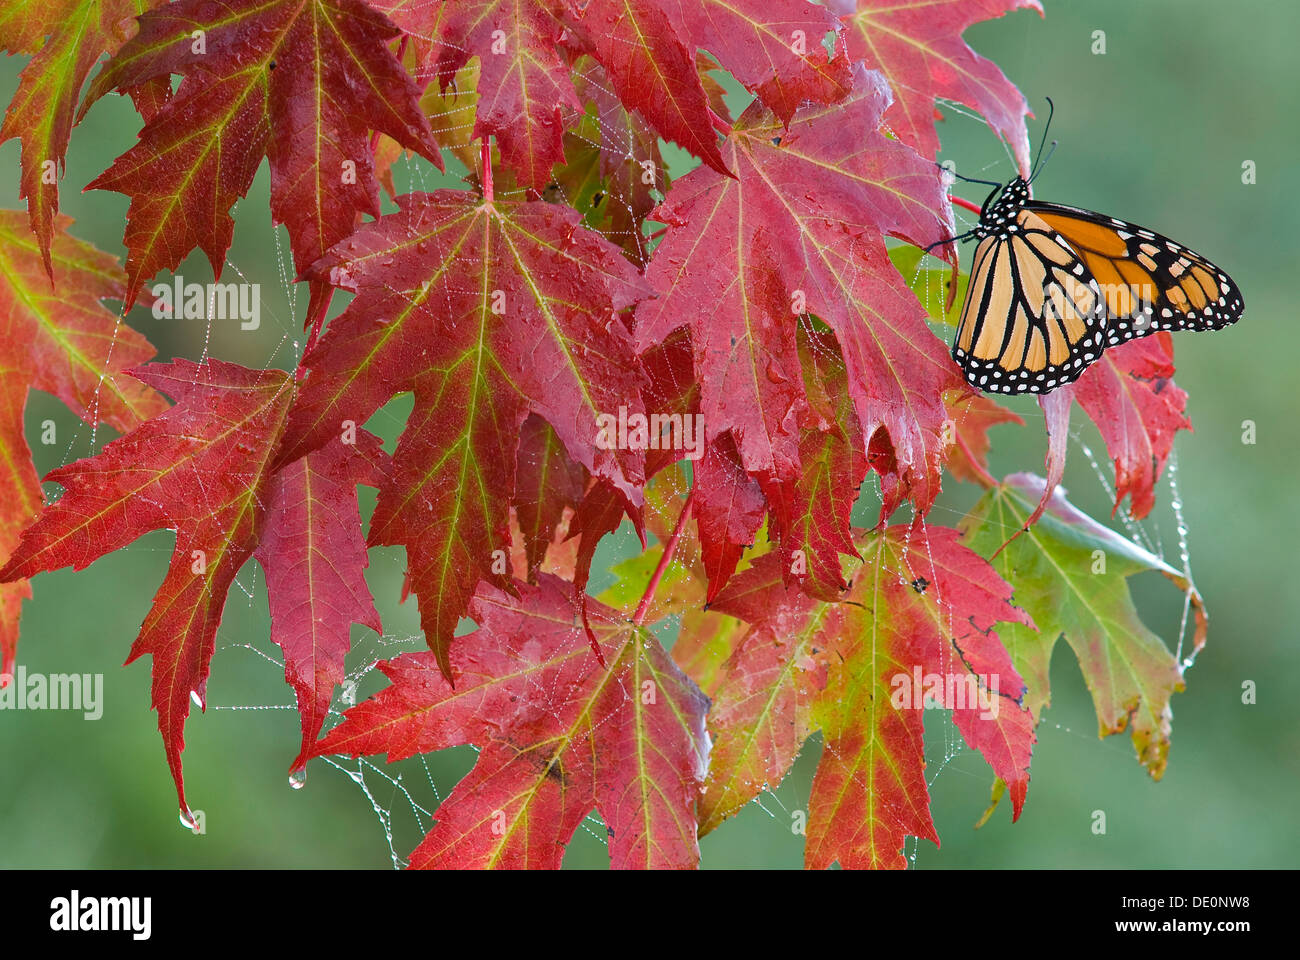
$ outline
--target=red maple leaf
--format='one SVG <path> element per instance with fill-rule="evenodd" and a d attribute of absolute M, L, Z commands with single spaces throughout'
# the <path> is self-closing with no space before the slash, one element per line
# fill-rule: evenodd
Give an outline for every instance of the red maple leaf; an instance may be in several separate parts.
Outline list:
<path fill-rule="evenodd" d="M 246 193 L 264 155 L 270 160 L 272 220 L 288 227 L 295 264 L 301 272 L 352 231 L 359 213 L 380 214 L 369 131 L 380 131 L 441 167 L 441 156 L 419 105 L 417 87 L 385 44 L 399 32 L 391 22 L 360 0 L 265 0 L 256 4 L 223 0 L 179 0 L 140 17 L 140 33 L 124 46 L 92 85 L 82 112 L 110 89 L 131 87 L 172 74 L 184 75 L 177 93 L 145 126 L 138 142 L 89 186 L 131 196 L 127 236 L 128 307 L 143 284 L 161 269 L 174 269 L 195 246 L 202 249 L 219 277 L 233 233 L 232 204 Z M 318 285 L 311 317 L 322 307 Z"/>
<path fill-rule="evenodd" d="M 334 688 L 344 680 L 344 659 L 350 648 L 350 625 L 356 621 L 381 634 L 382 627 L 363 575 L 368 562 L 358 509 L 356 487 L 359 482 L 378 488 L 386 472 L 387 459 L 376 436 L 359 430 L 353 443 L 335 441 L 279 469 L 268 485 L 262 536 L 254 555 L 266 572 L 272 628 L 270 637 L 284 653 L 286 681 L 294 688 L 301 717 L 302 744 L 291 770 L 302 768 L 327 716 Z"/>
<path fill-rule="evenodd" d="M 425 636 L 445 667 L 450 639 L 480 579 L 508 588 L 509 516 L 522 423 L 533 412 L 549 423 L 573 461 L 635 502 L 639 496 L 643 458 L 639 452 L 602 447 L 599 416 L 617 416 L 620 405 L 638 411 L 641 379 L 621 312 L 649 293 L 635 269 L 612 244 L 580 226 L 575 211 L 544 202 L 489 203 L 459 191 L 399 197 L 402 210 L 363 227 L 313 267 L 312 276 L 358 292 L 304 361 L 308 371 L 292 416 L 286 459 L 291 459 L 332 439 L 345 422 L 363 423 L 394 394 L 413 390 L 416 403 L 395 453 L 392 477 L 381 489 L 369 543 L 407 547 L 410 586 L 419 599 Z"/>
<path fill-rule="evenodd" d="M 425 0 L 379 0 L 372 5 L 386 13 L 406 32 L 429 41 L 420 79 L 437 81 L 444 90 L 454 82 L 456 72 L 477 56 L 479 97 L 472 138 L 496 137 L 503 163 L 515 173 L 521 185 L 539 191 L 549 183 L 552 166 L 564 161 L 562 112 L 579 108 L 567 65 L 560 56 L 559 44 L 566 28 L 560 18 L 562 3 L 543 0 L 462 0 L 452 3 L 430 3 Z"/>
<path fill-rule="evenodd" d="M 988 472 L 987 455 L 992 444 L 987 431 L 999 423 L 1024 424 L 1023 418 L 1001 406 L 989 396 L 973 392 L 964 392 L 949 400 L 947 405 L 950 414 L 952 446 L 945 466 L 957 479 L 991 485 L 995 482 Z"/>
<path fill-rule="evenodd" d="M 646 274 L 660 295 L 637 310 L 636 337 L 643 350 L 686 322 L 690 325 L 701 394 L 700 406 L 710 438 L 731 430 L 745 470 L 784 482 L 798 476 L 800 429 L 808 405 L 794 335 L 799 314 L 813 313 L 831 326 L 845 359 L 848 392 L 865 437 L 883 429 L 893 443 L 895 480 L 886 488 L 885 516 L 907 495 L 925 512 L 937 495 L 943 454 L 944 391 L 960 386 L 960 376 L 944 345 L 925 325 L 925 312 L 885 254 L 886 233 L 922 242 L 945 235 L 951 211 L 933 165 L 877 129 L 889 95 L 878 74 L 859 72 L 852 97 L 834 107 L 803 108 L 786 128 L 760 105 L 751 106 L 729 135 L 723 151 L 736 179 L 701 167 L 676 182 L 653 218 L 671 225 Z"/>
<path fill-rule="evenodd" d="M 832 103 L 848 95 L 852 85 L 849 61 L 841 48 L 832 60 L 822 46 L 822 38 L 838 26 L 834 15 L 826 8 L 800 0 L 660 0 L 671 21 L 692 45 L 710 51 L 725 69 L 757 96 L 783 121 L 788 121 L 803 102 Z"/>
<path fill-rule="evenodd" d="M 1188 394 L 1173 383 L 1173 343 L 1171 334 L 1164 331 L 1105 351 L 1100 359 L 1087 370 L 1074 387 L 1074 397 L 1098 427 L 1115 464 L 1115 509 L 1127 496 L 1131 496 L 1131 514 L 1138 519 L 1145 517 L 1154 506 L 1154 485 L 1168 460 L 1176 431 L 1192 429 L 1184 413 Z"/>
<path fill-rule="evenodd" d="M 693 507 L 699 533 L 701 560 L 708 582 L 707 602 L 711 602 L 733 574 L 746 548 L 752 546 L 767 509 L 767 501 L 757 481 L 746 472 L 736 449 L 733 434 L 726 432 L 714 439 L 695 468 L 694 481 L 697 493 Z"/>
<path fill-rule="evenodd" d="M 808 594 L 827 600 L 839 599 L 846 586 L 841 569 L 840 555 L 858 556 L 851 538 L 851 514 L 868 467 L 864 439 L 848 393 L 845 364 L 832 335 L 813 330 L 800 338 L 805 384 L 817 385 L 809 391 L 810 415 L 800 434 L 800 476 L 782 481 L 764 474 L 759 481 L 767 498 L 772 529 L 776 536 L 787 583 L 800 583 Z"/>
<path fill-rule="evenodd" d="M 885 73 L 897 99 L 885 117 L 900 137 L 927 157 L 935 157 L 940 143 L 935 125 L 937 97 L 957 101 L 977 110 L 1014 151 L 1022 173 L 1029 171 L 1029 148 L 1025 118 L 1027 107 L 1024 97 L 995 64 L 973 52 L 960 36 L 969 25 L 1022 8 L 1042 10 L 1038 0 L 831 0 L 830 8 L 840 14 L 845 25 L 849 56 Z"/>
<path fill-rule="evenodd" d="M 213 359 L 200 365 L 181 359 L 136 370 L 138 379 L 172 396 L 178 404 L 107 445 L 100 454 L 51 471 L 45 479 L 66 489 L 27 530 L 0 573 L 1 583 L 68 566 L 79 570 L 154 529 L 175 529 L 176 541 L 168 571 L 126 663 L 146 654 L 152 655 L 152 700 L 183 813 L 187 810 L 181 765 L 184 726 L 193 700 L 202 706 L 217 631 L 229 586 L 255 548 L 272 480 L 270 465 L 288 413 L 293 381 L 281 371 L 252 370 Z"/>
<path fill-rule="evenodd" d="M 698 864 L 695 803 L 707 764 L 708 742 L 703 723 L 708 701 L 677 667 L 653 635 L 599 604 L 589 603 L 588 613 L 603 654 L 604 666 L 591 654 L 570 583 L 543 573 L 537 586 L 516 582 L 517 599 L 486 585 L 474 596 L 470 612 L 480 629 L 459 639 L 450 656 L 453 690 L 432 653 L 407 654 L 379 666 L 393 684 L 346 712 L 344 721 L 317 744 L 316 754 L 387 754 L 389 761 L 465 743 L 481 748 L 476 765 L 434 812 L 438 822 L 411 856 L 411 867 L 558 868 L 569 837 L 594 806 L 608 826 L 612 867 L 688 868 Z"/>

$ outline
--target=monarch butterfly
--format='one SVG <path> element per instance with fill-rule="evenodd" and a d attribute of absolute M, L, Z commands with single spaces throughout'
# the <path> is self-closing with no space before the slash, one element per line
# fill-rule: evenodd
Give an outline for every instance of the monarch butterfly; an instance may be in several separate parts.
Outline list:
<path fill-rule="evenodd" d="M 971 385 L 987 393 L 1045 393 L 1077 379 L 1108 348 L 1163 330 L 1218 330 L 1239 320 L 1244 308 L 1241 292 L 1228 275 L 1206 258 L 1157 233 L 1123 220 L 1083 209 L 1031 200 L 1030 185 L 1046 163 L 1040 144 L 1039 159 L 1028 180 L 1018 176 L 1006 184 L 958 178 L 995 187 L 982 206 L 976 227 L 956 239 L 978 239 L 968 287 L 951 352 Z"/>

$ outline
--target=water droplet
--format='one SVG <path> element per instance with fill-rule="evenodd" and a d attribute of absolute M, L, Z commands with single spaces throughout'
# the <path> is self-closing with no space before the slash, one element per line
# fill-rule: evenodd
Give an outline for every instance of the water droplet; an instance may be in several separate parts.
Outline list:
<path fill-rule="evenodd" d="M 191 690 L 191 700 L 200 710 L 204 710 L 204 704 L 202 699 L 196 690 Z"/>
<path fill-rule="evenodd" d="M 180 824 L 186 829 L 192 832 L 198 829 L 198 824 L 195 815 L 190 811 L 186 809 L 180 809 L 178 817 Z"/>
<path fill-rule="evenodd" d="M 295 790 L 300 790 L 305 786 L 306 780 L 306 768 L 305 767 L 293 771 L 289 774 L 288 781 L 291 788 Z"/>

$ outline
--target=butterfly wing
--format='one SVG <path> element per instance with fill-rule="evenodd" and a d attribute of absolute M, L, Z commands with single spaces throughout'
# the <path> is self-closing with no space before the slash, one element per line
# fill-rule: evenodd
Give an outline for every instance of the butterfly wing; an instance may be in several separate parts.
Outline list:
<path fill-rule="evenodd" d="M 1109 316 L 1107 346 L 1112 346 L 1159 331 L 1218 330 L 1239 320 L 1245 307 L 1238 287 L 1223 270 L 1204 257 L 1148 229 L 1119 219 L 1072 207 L 1032 201 L 1025 207 L 1061 236 L 1077 252 L 1102 290 Z"/>
<path fill-rule="evenodd" d="M 1074 380 L 1102 353 L 1107 320 L 1106 305 L 1097 283 L 1078 253 L 1036 214 L 1024 208 L 1017 215 L 1014 226 L 984 238 L 978 245 L 952 353 L 971 385 L 986 392 L 1009 394 L 1046 392 Z"/>

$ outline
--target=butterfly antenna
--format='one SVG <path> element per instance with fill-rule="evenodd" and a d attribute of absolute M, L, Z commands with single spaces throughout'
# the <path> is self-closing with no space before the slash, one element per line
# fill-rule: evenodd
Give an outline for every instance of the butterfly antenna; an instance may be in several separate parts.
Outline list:
<path fill-rule="evenodd" d="M 1004 186 L 1003 182 L 971 178 L 958 174 L 951 167 L 946 167 L 942 164 L 936 164 L 939 168 L 948 172 L 956 179 L 964 182 L 991 186 L 994 187 L 1000 187 Z"/>
<path fill-rule="evenodd" d="M 1040 171 L 1040 168 L 1045 165 L 1045 160 L 1043 151 L 1046 144 L 1048 135 L 1054 114 L 1054 103 L 1050 97 L 1044 97 L 1049 105 L 1049 116 L 1044 128 L 1039 148 L 1037 152 L 1037 160 L 1029 178 L 1028 182 L 1032 183 Z M 1052 149 L 1055 148 L 1056 143 L 1052 142 Z"/>
<path fill-rule="evenodd" d="M 1046 154 L 1041 160 L 1035 171 L 1031 176 L 1028 182 L 1032 183 L 1036 178 L 1045 168 L 1053 153 L 1056 148 L 1058 141 L 1053 140 L 1049 146 Z"/>

